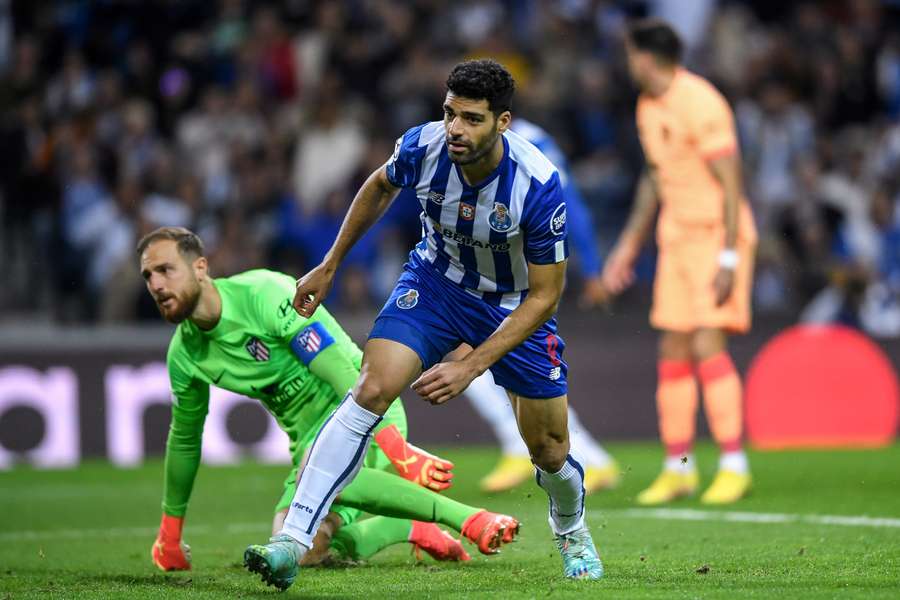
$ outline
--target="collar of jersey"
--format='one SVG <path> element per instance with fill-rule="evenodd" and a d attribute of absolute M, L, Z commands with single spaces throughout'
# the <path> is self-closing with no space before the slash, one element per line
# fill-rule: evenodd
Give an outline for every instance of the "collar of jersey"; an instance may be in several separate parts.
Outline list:
<path fill-rule="evenodd" d="M 464 188 L 469 189 L 479 190 L 485 187 L 498 177 L 504 167 L 509 155 L 509 144 L 505 135 L 501 135 L 502 142 L 504 148 L 501 160 L 492 172 L 483 180 L 476 185 L 469 185 L 466 181 L 460 167 L 457 163 L 453 163 L 454 168 L 460 181 Z M 445 152 L 447 152 L 446 145 L 445 146 Z"/>

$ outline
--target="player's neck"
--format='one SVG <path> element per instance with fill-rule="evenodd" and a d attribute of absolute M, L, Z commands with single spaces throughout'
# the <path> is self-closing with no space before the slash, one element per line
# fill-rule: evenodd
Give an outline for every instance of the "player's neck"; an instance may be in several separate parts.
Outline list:
<path fill-rule="evenodd" d="M 652 97 L 659 97 L 665 94 L 670 88 L 677 73 L 678 67 L 674 66 L 669 68 L 661 68 L 655 71 L 649 79 L 645 92 Z"/>
<path fill-rule="evenodd" d="M 489 153 L 477 161 L 460 167 L 464 178 L 466 182 L 469 186 L 476 186 L 486 179 L 497 167 L 503 158 L 504 152 L 504 147 L 502 135 L 498 135 L 494 145 Z"/>
<path fill-rule="evenodd" d="M 221 317 L 222 309 L 222 301 L 221 296 L 211 279 L 207 279 L 201 284 L 202 290 L 199 301 L 190 318 L 190 319 L 199 329 L 207 331 L 213 329 L 218 323 Z"/>

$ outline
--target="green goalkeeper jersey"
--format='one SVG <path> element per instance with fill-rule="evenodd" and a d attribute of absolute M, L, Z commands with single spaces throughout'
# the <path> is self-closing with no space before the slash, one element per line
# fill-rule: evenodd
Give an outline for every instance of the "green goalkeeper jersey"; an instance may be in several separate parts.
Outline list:
<path fill-rule="evenodd" d="M 188 319 L 179 324 L 169 346 L 167 364 L 173 397 L 171 425 L 166 449 L 164 513 L 175 516 L 184 516 L 199 463 L 203 425 L 208 410 L 210 384 L 260 401 L 289 436 L 292 455 L 297 459 L 297 447 L 303 437 L 335 408 L 357 379 L 363 354 L 325 308 L 320 306 L 309 320 L 293 310 L 294 280 L 287 275 L 267 270 L 255 270 L 213 281 L 222 299 L 221 317 L 215 327 L 205 332 Z"/>

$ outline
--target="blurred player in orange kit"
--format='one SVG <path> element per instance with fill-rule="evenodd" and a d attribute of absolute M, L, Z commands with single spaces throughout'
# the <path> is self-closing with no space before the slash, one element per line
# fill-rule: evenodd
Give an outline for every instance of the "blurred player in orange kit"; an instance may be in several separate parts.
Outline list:
<path fill-rule="evenodd" d="M 637 106 L 637 127 L 647 166 L 641 177 L 630 217 L 605 266 L 602 282 L 610 293 L 619 293 L 634 281 L 634 264 L 660 205 L 657 233 L 659 251 L 650 321 L 662 333 L 659 349 L 657 401 L 660 432 L 667 453 L 663 471 L 651 485 L 637 496 L 637 503 L 654 506 L 696 492 L 699 477 L 691 451 L 695 433 L 699 375 L 709 427 L 722 452 L 717 475 L 700 500 L 709 504 L 732 503 L 746 494 L 752 484 L 747 459 L 742 447 L 742 385 L 727 349 L 727 333 L 748 331 L 750 324 L 750 299 L 756 232 L 750 208 L 742 193 L 739 151 L 732 112 L 725 98 L 708 82 L 680 65 L 682 43 L 672 28 L 663 21 L 650 19 L 634 23 L 627 32 L 626 48 L 629 70 L 641 92 Z"/>

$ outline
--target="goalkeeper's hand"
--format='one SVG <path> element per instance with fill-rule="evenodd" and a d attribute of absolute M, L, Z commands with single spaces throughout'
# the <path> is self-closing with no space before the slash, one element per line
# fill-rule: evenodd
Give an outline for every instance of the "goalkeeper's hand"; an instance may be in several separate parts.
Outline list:
<path fill-rule="evenodd" d="M 164 513 L 158 535 L 152 547 L 152 559 L 155 565 L 163 571 L 186 570 L 191 570 L 191 556 L 190 547 L 182 541 L 181 536 L 184 518 L 180 517 L 169 516 Z"/>
<path fill-rule="evenodd" d="M 452 470 L 454 466 L 452 462 L 442 459 L 406 442 L 394 424 L 384 428 L 374 435 L 376 442 L 391 462 L 400 476 L 412 482 L 435 491 L 442 491 L 449 488 L 452 484 L 453 475 Z"/>

